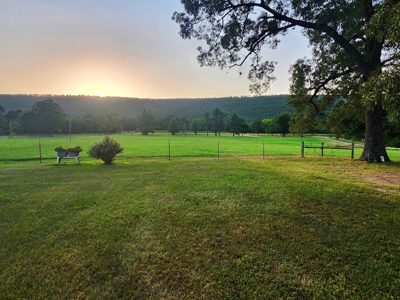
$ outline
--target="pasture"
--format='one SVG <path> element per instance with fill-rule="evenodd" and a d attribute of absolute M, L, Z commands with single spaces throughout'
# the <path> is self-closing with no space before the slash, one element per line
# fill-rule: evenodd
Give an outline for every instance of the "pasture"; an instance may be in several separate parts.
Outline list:
<path fill-rule="evenodd" d="M 184 135 L 180 134 L 173 136 L 164 132 L 146 136 L 135 134 L 128 134 L 110 135 L 119 142 L 124 149 L 123 153 L 117 156 L 121 158 L 150 157 L 168 158 L 169 154 L 173 157 L 203 157 L 218 158 L 218 148 L 220 158 L 229 157 L 245 157 L 262 158 L 264 149 L 264 156 L 300 156 L 302 140 L 307 145 L 319 146 L 323 140 L 326 146 L 338 144 L 337 142 L 311 137 L 291 137 L 247 135 L 243 137 L 226 134 L 219 136 L 201 134 L 197 136 L 192 134 Z M 73 135 L 71 141 L 67 134 L 54 137 L 6 138 L 0 138 L 0 160 L 21 160 L 26 159 L 39 160 L 40 155 L 39 148 L 39 141 L 42 159 L 55 159 L 54 148 L 60 145 L 67 148 L 79 145 L 85 150 L 81 153 L 84 162 L 87 158 L 87 150 L 93 143 L 98 142 L 102 139 L 103 135 Z M 345 150 L 325 150 L 324 156 L 337 156 L 350 157 L 350 152 Z M 319 156 L 319 149 L 306 149 L 305 156 Z M 389 155 L 393 160 L 400 159 L 400 151 L 390 151 Z M 361 155 L 361 148 L 356 148 L 355 157 Z"/>
<path fill-rule="evenodd" d="M 39 164 L 37 160 L 0 162 L 0 294 L 3 299 L 335 299 L 396 299 L 400 297 L 400 164 L 397 152 L 389 153 L 394 162 L 378 165 L 351 160 L 349 151 L 327 152 L 322 158 L 312 151 L 300 159 L 300 138 L 187 136 L 113 136 L 126 150 L 125 154 L 117 157 L 117 165 L 105 166 L 98 161 L 83 156 L 81 164 L 77 165 L 70 160 L 56 166 L 53 150 L 58 145 L 68 146 L 80 145 L 85 148 L 100 140 L 102 136 L 74 136 L 71 145 L 68 137 L 49 138 L 48 159 Z M 13 143 L 23 145 L 27 139 L 1 139 L 0 154 Z M 175 151 L 170 161 L 166 159 L 168 140 Z M 263 141 L 270 146 L 265 158 L 261 159 Z M 222 159 L 217 160 L 216 143 L 219 139 Z M 305 142 L 319 144 L 320 140 L 310 138 Z M 32 139 L 34 146 L 38 139 Z"/>

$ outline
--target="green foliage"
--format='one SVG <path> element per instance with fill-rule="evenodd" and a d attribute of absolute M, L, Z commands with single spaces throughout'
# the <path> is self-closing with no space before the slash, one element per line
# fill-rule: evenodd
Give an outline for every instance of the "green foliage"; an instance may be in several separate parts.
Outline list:
<path fill-rule="evenodd" d="M 305 125 L 312 125 L 311 121 L 317 119 L 318 123 L 324 121 L 327 114 L 334 111 L 336 102 L 342 99 L 360 113 L 364 113 L 366 126 L 364 151 L 359 159 L 370 162 L 379 161 L 382 155 L 388 162 L 388 157 L 384 146 L 382 126 L 384 116 L 388 111 L 392 116 L 399 111 L 400 79 L 400 36 L 399 32 L 400 16 L 400 1 L 337 1 L 329 2 L 316 0 L 308 1 L 253 1 L 233 0 L 229 1 L 183 0 L 184 12 L 175 12 L 172 19 L 180 25 L 180 36 L 185 39 L 193 38 L 204 41 L 206 47 L 199 47 L 198 62 L 203 66 L 217 66 L 221 68 L 241 67 L 249 60 L 251 64 L 248 76 L 252 83 L 249 90 L 256 93 L 265 92 L 273 80 L 274 62 L 262 59 L 263 47 L 277 48 L 280 36 L 284 36 L 292 29 L 299 27 L 308 38 L 313 49 L 312 58 L 299 59 L 291 68 L 292 82 L 290 89 L 291 95 L 288 103 L 295 109 L 296 119 L 293 129 L 302 132 L 306 130 Z M 307 120 L 303 122 L 298 119 L 303 118 Z"/>
<path fill-rule="evenodd" d="M 194 132 L 197 136 L 197 132 L 202 128 L 205 123 L 205 121 L 201 118 L 196 118 L 191 121 L 189 126 L 189 130 Z"/>
<path fill-rule="evenodd" d="M 255 119 L 257 120 L 253 120 L 253 121 L 250 125 L 250 132 L 255 133 L 265 133 L 265 130 L 262 125 L 262 120 L 260 119 Z"/>
<path fill-rule="evenodd" d="M 272 127 L 273 119 L 270 118 L 266 118 L 262 120 L 262 126 L 266 132 L 268 134 L 272 133 L 271 132 Z"/>
<path fill-rule="evenodd" d="M 234 114 L 233 114 L 229 122 L 229 129 L 228 131 L 234 134 L 239 134 L 248 132 L 249 127 L 243 118 L 238 117 L 238 115 Z"/>
<path fill-rule="evenodd" d="M 353 108 L 353 115 L 352 112 L 352 106 L 345 102 L 340 101 L 336 106 L 334 110 L 329 114 L 326 121 L 326 126 L 329 131 L 334 134 L 336 138 L 343 137 L 347 139 L 351 139 L 358 140 L 364 139 L 365 135 L 365 123 L 362 117 L 355 114 Z"/>
<path fill-rule="evenodd" d="M 170 121 L 169 125 L 168 126 L 167 131 L 171 133 L 173 135 L 174 135 L 179 132 L 180 127 L 179 122 L 176 118 L 177 117 L 173 117 Z"/>
<path fill-rule="evenodd" d="M 150 133 L 154 133 L 155 130 L 157 125 L 157 121 L 154 115 L 150 112 L 145 109 L 143 109 L 142 113 L 137 119 L 137 127 L 140 132 L 144 135 L 148 135 Z"/>
<path fill-rule="evenodd" d="M 384 123 L 385 135 L 385 142 L 389 147 L 393 147 L 400 148 L 400 115 L 396 115 L 398 116 L 392 117 L 388 116 L 385 121 Z"/>
<path fill-rule="evenodd" d="M 211 128 L 211 115 L 208 111 L 204 113 L 204 126 L 207 133 L 208 136 L 208 133 Z"/>
<path fill-rule="evenodd" d="M 219 108 L 217 108 L 213 111 L 212 116 L 210 122 L 211 120 L 211 129 L 214 133 L 216 135 L 220 135 L 221 131 L 223 131 L 225 126 L 224 118 L 226 117 L 226 114 L 222 112 Z"/>
<path fill-rule="evenodd" d="M 66 126 L 66 115 L 60 105 L 56 103 L 51 99 L 46 99 L 48 100 L 39 101 L 35 103 L 30 111 L 26 111 L 18 115 L 17 123 L 15 126 L 17 133 L 34 134 L 46 134 L 50 135 L 61 132 Z"/>
<path fill-rule="evenodd" d="M 105 133 L 107 134 L 121 132 L 124 128 L 122 121 L 118 117 L 116 113 L 106 113 L 103 115 L 86 115 L 82 117 L 76 116 L 72 117 L 71 120 L 72 133 Z M 125 123 L 127 124 L 128 128 L 131 128 L 130 120 L 125 119 Z M 136 125 L 133 126 L 136 128 Z"/>
<path fill-rule="evenodd" d="M 59 146 L 55 148 L 54 151 L 59 152 L 68 152 L 68 148 L 65 148 L 61 146 Z"/>
<path fill-rule="evenodd" d="M 123 148 L 120 147 L 120 144 L 113 139 L 108 136 L 107 136 L 100 142 L 96 143 L 89 148 L 88 153 L 89 156 L 94 158 L 103 160 L 105 164 L 112 164 L 114 161 L 115 156 L 123 151 Z"/>
<path fill-rule="evenodd" d="M 361 88 L 362 96 L 362 103 L 368 107 L 373 107 L 379 103 L 391 116 L 395 116 L 400 113 L 400 105 L 399 101 L 400 97 L 400 62 L 387 68 L 386 68 L 379 73 L 372 76 L 368 81 L 363 84 Z"/>
<path fill-rule="evenodd" d="M 79 153 L 83 151 L 82 147 L 78 146 L 76 146 L 68 148 L 68 152 Z"/>
<path fill-rule="evenodd" d="M 34 118 L 31 122 L 38 133 L 45 133 L 51 135 L 58 132 L 61 132 L 62 128 L 66 125 L 66 114 L 58 103 L 56 103 L 51 99 L 46 99 L 48 100 L 39 101 L 33 105 L 32 110 L 32 115 Z"/>
<path fill-rule="evenodd" d="M 279 133 L 283 135 L 281 136 L 286 136 L 289 132 L 290 123 L 291 119 L 291 115 L 288 113 L 282 113 L 274 118 L 271 125 L 271 132 L 275 133 Z"/>
<path fill-rule="evenodd" d="M 122 126 L 124 130 L 131 131 L 136 130 L 137 126 L 136 123 L 136 119 L 132 118 L 130 118 L 124 117 L 124 118 L 120 120 Z"/>
<path fill-rule="evenodd" d="M 150 111 L 158 118 L 167 118 L 160 129 L 166 130 L 172 116 L 176 116 L 178 120 L 184 117 L 190 119 L 204 117 L 204 113 L 211 112 L 217 107 L 229 115 L 236 113 L 249 122 L 257 118 L 272 118 L 284 111 L 293 112 L 292 108 L 286 105 L 287 95 L 271 95 L 269 96 L 242 97 L 207 98 L 187 99 L 146 99 L 115 97 L 107 97 L 100 101 L 96 97 L 82 96 L 52 96 L 52 99 L 62 107 L 66 112 L 69 108 L 72 118 L 77 117 L 84 118 L 86 123 L 85 116 L 104 115 L 109 112 L 115 112 L 121 118 L 135 119 L 140 116 L 143 110 Z M 30 110 L 33 104 L 38 101 L 38 97 L 30 95 L 0 95 L 0 104 L 9 111 L 20 110 Z M 124 130 L 130 130 L 123 124 Z"/>

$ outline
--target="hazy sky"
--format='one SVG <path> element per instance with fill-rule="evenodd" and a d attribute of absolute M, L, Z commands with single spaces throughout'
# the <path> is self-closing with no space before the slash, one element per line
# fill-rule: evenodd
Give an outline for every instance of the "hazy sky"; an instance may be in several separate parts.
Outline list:
<path fill-rule="evenodd" d="M 237 70 L 222 71 L 217 68 L 200 67 L 196 61 L 197 52 L 196 48 L 202 42 L 194 40 L 182 40 L 178 34 L 179 26 L 170 19 L 174 11 L 183 11 L 179 0 L 9 0 L 0 0 L 0 94 L 16 93 L 49 94 L 74 94 L 120 96 L 147 98 L 185 98 L 235 96 L 249 95 L 248 87 L 249 82 L 245 73 L 241 78 Z M 277 80 L 273 84 L 268 94 L 288 94 L 289 79 L 288 68 L 298 58 L 306 56 L 310 52 L 306 39 L 299 34 L 293 33 L 283 40 L 277 50 L 265 50 L 264 56 L 278 62 L 276 73 Z"/>

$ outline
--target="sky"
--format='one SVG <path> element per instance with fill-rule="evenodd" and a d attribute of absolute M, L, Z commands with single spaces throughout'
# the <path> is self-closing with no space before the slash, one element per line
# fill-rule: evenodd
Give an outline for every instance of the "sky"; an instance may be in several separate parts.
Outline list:
<path fill-rule="evenodd" d="M 183 40 L 179 35 L 179 25 L 170 19 L 174 11 L 184 11 L 179 0 L 0 0 L 0 94 L 57 94 L 112 96 L 147 98 L 205 98 L 250 95 L 247 74 L 240 75 L 238 69 L 222 70 L 218 68 L 200 67 L 196 59 L 198 46 L 205 45 L 199 40 Z M 298 32 L 293 32 L 283 39 L 277 50 L 265 49 L 262 56 L 278 63 L 275 72 L 276 79 L 267 94 L 287 94 L 289 90 L 289 67 L 298 59 L 309 55 L 310 51 L 307 40 Z"/>

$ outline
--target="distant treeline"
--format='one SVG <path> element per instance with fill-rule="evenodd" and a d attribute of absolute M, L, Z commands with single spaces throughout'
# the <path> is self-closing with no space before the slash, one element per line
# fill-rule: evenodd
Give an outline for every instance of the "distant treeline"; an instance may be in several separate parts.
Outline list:
<path fill-rule="evenodd" d="M 76 114 L 70 113 L 58 103 L 52 99 L 41 100 L 37 97 L 29 96 L 31 100 L 38 100 L 24 110 L 14 107 L 14 111 L 0 103 L 0 135 L 26 134 L 31 135 L 40 134 L 51 135 L 59 133 L 99 133 L 106 134 L 124 131 L 136 131 L 146 134 L 159 130 L 167 130 L 172 133 L 191 131 L 197 134 L 198 130 L 217 135 L 221 132 L 230 132 L 234 135 L 248 133 L 288 134 L 289 132 L 300 135 L 304 133 L 333 133 L 337 138 L 342 137 L 349 139 L 360 140 L 364 138 L 365 124 L 360 121 L 341 117 L 341 121 L 333 122 L 328 118 L 326 127 L 316 122 L 305 127 L 298 115 L 284 111 L 276 111 L 277 115 L 271 118 L 268 113 L 272 110 L 256 111 L 261 117 L 248 121 L 240 110 L 229 113 L 221 108 L 210 109 L 204 112 L 199 108 L 194 117 L 190 117 L 180 114 L 169 114 L 165 111 L 156 115 L 149 109 L 143 109 L 139 114 L 133 113 L 128 117 L 121 117 L 115 112 L 96 113 Z M 387 146 L 400 147 L 400 115 L 393 117 L 387 116 L 384 120 L 384 139 Z M 162 106 L 167 102 L 173 100 L 145 100 L 149 103 L 158 103 Z M 104 104 L 101 100 L 94 98 L 92 106 L 96 103 Z M 202 100 L 193 100 L 194 103 L 200 104 Z M 203 103 L 211 103 L 212 101 L 203 99 Z M 108 102 L 113 101 L 108 98 L 103 101 Z M 233 98 L 233 103 L 239 98 Z M 264 100 L 267 104 L 270 100 Z M 248 104 L 253 102 L 248 100 Z"/>
<path fill-rule="evenodd" d="M 167 130 L 173 134 L 180 132 L 192 131 L 196 134 L 200 131 L 212 132 L 216 135 L 223 131 L 230 132 L 233 134 L 242 134 L 251 132 L 256 133 L 261 133 L 265 132 L 287 134 L 291 115 L 287 112 L 283 112 L 274 118 L 255 119 L 251 122 L 248 122 L 238 114 L 234 113 L 230 116 L 219 108 L 215 108 L 212 112 L 207 111 L 199 117 L 195 118 L 178 117 L 174 115 L 159 116 L 157 117 L 149 110 L 143 109 L 140 115 L 136 117 L 126 117 L 120 118 L 115 112 L 109 112 L 102 114 L 88 114 L 81 116 L 72 116 L 63 109 L 60 104 L 51 99 L 46 99 L 35 102 L 30 109 L 24 110 L 19 109 L 13 110 L 7 110 L 0 104 L 0 134 L 5 135 L 26 134 L 30 135 L 37 134 L 51 135 L 61 133 L 101 133 L 106 134 L 137 130 L 143 134 L 154 133 L 155 130 Z"/>
<path fill-rule="evenodd" d="M 227 116 L 231 116 L 236 113 L 248 123 L 256 119 L 273 118 L 283 112 L 292 112 L 293 110 L 285 104 L 289 95 L 258 96 L 260 97 L 235 97 L 215 98 L 193 99 L 148 99 L 113 97 L 70 96 L 42 95 L 0 95 L 0 105 L 7 111 L 26 110 L 30 110 L 36 102 L 46 99 L 51 99 L 58 103 L 65 112 L 70 112 L 71 116 L 102 115 L 112 112 L 117 114 L 119 118 L 136 118 L 142 113 L 143 109 L 151 111 L 154 116 L 159 117 L 173 116 L 190 119 L 203 117 L 204 113 L 214 111 L 217 107 L 224 112 Z"/>

